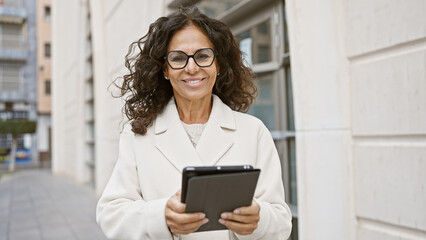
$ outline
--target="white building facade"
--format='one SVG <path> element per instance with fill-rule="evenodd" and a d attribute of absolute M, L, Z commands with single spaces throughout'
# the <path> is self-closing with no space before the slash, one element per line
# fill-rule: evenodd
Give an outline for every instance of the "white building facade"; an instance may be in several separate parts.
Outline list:
<path fill-rule="evenodd" d="M 286 189 L 286 198 L 292 208 L 295 228 L 292 239 L 314 240 L 397 239 L 426 239 L 426 2 L 422 0 L 401 1 L 317 0 L 306 1 L 286 0 L 247 0 L 199 1 L 171 0 L 148 1 L 90 0 L 70 1 L 52 0 L 52 79 L 52 123 L 53 143 L 52 169 L 55 174 L 67 175 L 82 183 L 94 183 L 97 193 L 101 193 L 109 177 L 118 155 L 118 138 L 122 123 L 127 121 L 120 111 L 124 102 L 111 96 L 116 90 L 110 83 L 125 73 L 124 58 L 130 43 L 145 35 L 151 22 L 183 5 L 197 4 L 205 13 L 228 24 L 258 77 L 259 96 L 250 112 L 262 119 L 271 131 L 282 159 L 283 179 Z"/>

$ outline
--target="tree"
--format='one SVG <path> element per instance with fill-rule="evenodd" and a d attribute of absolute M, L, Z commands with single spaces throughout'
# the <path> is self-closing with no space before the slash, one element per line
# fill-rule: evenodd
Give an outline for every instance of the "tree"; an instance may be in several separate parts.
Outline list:
<path fill-rule="evenodd" d="M 13 172 L 15 170 L 15 166 L 16 156 L 15 156 L 17 145 L 17 139 L 20 135 L 25 134 L 35 133 L 36 131 L 36 122 L 25 119 L 8 119 L 6 120 L 0 120 L 0 134 L 11 134 L 12 136 L 11 157 L 9 165 L 9 171 Z"/>

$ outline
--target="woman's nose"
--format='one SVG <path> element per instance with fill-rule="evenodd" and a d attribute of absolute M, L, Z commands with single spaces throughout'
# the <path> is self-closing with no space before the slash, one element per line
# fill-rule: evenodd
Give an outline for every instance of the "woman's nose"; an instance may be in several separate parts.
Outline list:
<path fill-rule="evenodd" d="M 192 74 L 197 72 L 199 70 L 199 66 L 195 63 L 194 57 L 193 59 L 192 57 L 188 59 L 188 62 L 186 68 L 185 66 L 185 71 L 188 73 Z"/>

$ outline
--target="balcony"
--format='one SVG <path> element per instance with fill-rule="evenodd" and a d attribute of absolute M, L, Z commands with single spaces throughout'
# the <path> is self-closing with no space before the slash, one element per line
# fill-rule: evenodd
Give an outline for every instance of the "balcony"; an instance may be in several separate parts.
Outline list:
<path fill-rule="evenodd" d="M 13 5 L 0 5 L 0 22 L 13 23 L 22 23 L 27 17 L 27 12 L 24 5 L 22 4 L 15 4 Z"/>
<path fill-rule="evenodd" d="M 1 0 L 0 3 L 1 6 L 12 7 L 19 8 L 23 8 L 24 6 L 24 0 Z"/>
<path fill-rule="evenodd" d="M 25 41 L 24 40 L 22 36 L 16 35 L 0 35 L 0 60 L 24 61 L 26 61 L 28 53 L 27 50 L 27 42 Z"/>

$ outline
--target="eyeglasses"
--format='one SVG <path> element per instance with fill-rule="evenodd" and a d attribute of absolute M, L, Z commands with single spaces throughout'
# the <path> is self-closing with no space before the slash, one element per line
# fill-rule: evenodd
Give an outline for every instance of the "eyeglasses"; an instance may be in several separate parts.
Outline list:
<path fill-rule="evenodd" d="M 168 52 L 165 58 L 169 66 L 173 69 L 181 69 L 185 68 L 189 60 L 189 58 L 193 58 L 195 63 L 200 67 L 208 67 L 212 65 L 214 61 L 216 55 L 213 49 L 209 48 L 201 48 L 203 49 L 199 49 L 192 55 L 188 55 L 184 52 L 179 50 L 175 51 L 172 51 Z"/>

